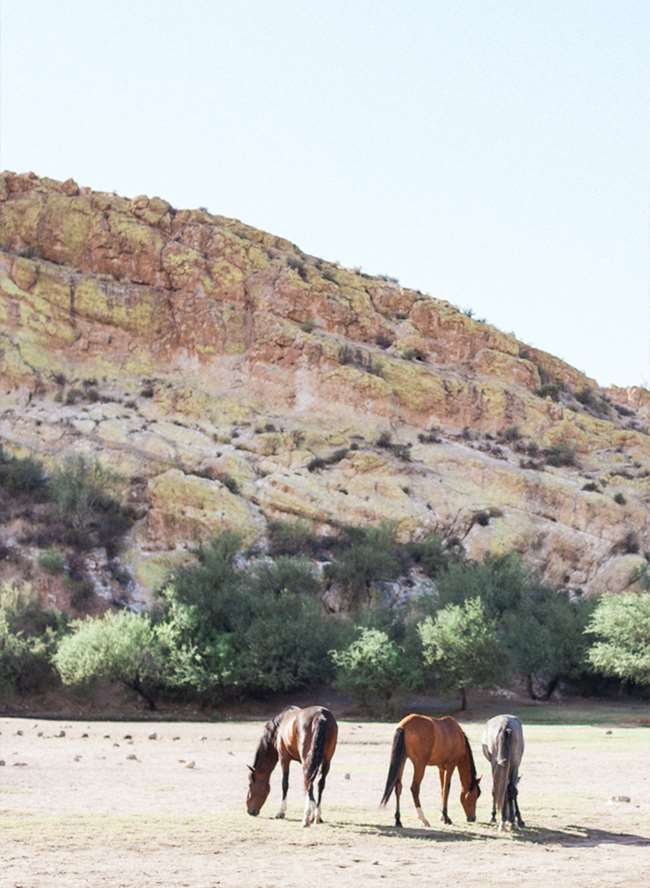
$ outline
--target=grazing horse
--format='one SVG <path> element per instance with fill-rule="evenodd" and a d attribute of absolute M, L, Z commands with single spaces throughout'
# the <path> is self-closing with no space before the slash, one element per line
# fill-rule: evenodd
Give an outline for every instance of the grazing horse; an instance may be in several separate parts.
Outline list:
<path fill-rule="evenodd" d="M 482 739 L 483 754 L 491 762 L 493 782 L 493 802 L 491 822 L 496 822 L 496 811 L 499 811 L 499 830 L 503 830 L 506 821 L 513 825 L 515 818 L 519 827 L 525 826 L 519 810 L 517 785 L 519 781 L 518 771 L 524 750 L 524 741 L 522 725 L 519 719 L 511 715 L 500 715 L 489 719 L 485 727 Z"/>
<path fill-rule="evenodd" d="M 256 817 L 270 793 L 270 776 L 279 759 L 282 767 L 282 802 L 276 818 L 285 818 L 290 761 L 302 762 L 305 794 L 303 826 L 310 826 L 312 822 L 321 823 L 321 801 L 326 779 L 337 742 L 338 726 L 333 714 L 326 707 L 314 706 L 302 709 L 292 705 L 266 723 L 256 752 L 253 766 L 249 766 L 249 787 L 246 804 L 248 813 Z M 318 797 L 315 802 L 313 791 L 314 784 L 319 774 Z"/>
<path fill-rule="evenodd" d="M 454 771 L 458 767 L 462 788 L 460 798 L 468 823 L 476 820 L 476 802 L 480 794 L 480 779 L 476 775 L 476 770 L 469 741 L 457 721 L 449 716 L 436 719 L 416 714 L 409 714 L 399 723 L 394 734 L 390 764 L 385 791 L 380 805 L 386 805 L 394 788 L 396 797 L 395 826 L 401 828 L 400 809 L 400 798 L 402 787 L 402 774 L 407 757 L 412 761 L 414 770 L 411 790 L 418 817 L 425 827 L 431 826 L 422 812 L 419 793 L 427 765 L 436 765 L 439 769 L 442 799 L 442 821 L 447 824 L 451 823 L 447 810 L 451 779 Z"/>

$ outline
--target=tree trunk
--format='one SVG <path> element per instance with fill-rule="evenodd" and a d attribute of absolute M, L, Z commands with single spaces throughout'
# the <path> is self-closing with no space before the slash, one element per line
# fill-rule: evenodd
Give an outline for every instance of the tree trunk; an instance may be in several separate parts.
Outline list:
<path fill-rule="evenodd" d="M 157 707 L 156 706 L 155 698 L 143 688 L 139 678 L 137 678 L 126 686 L 129 687 L 141 696 L 146 702 L 151 711 L 155 711 Z"/>
<path fill-rule="evenodd" d="M 531 673 L 526 674 L 526 683 L 527 689 L 530 699 L 536 701 L 541 698 L 535 693 L 533 685 L 533 677 Z"/>
<path fill-rule="evenodd" d="M 465 711 L 467 708 L 467 696 L 465 687 L 460 687 L 459 691 L 460 695 L 461 706 L 460 707 L 461 711 Z"/>
<path fill-rule="evenodd" d="M 548 701 L 552 695 L 560 681 L 560 676 L 554 676 L 550 681 L 547 686 L 546 690 L 542 698 L 544 701 Z"/>

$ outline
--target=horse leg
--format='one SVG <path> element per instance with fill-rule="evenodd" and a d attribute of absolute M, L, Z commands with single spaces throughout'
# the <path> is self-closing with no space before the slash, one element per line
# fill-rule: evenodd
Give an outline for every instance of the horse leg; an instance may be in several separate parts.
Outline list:
<path fill-rule="evenodd" d="M 286 801 L 289 783 L 289 773 L 290 759 L 281 755 L 282 781 L 282 799 L 279 811 L 276 815 L 276 819 L 284 819 L 286 814 L 286 809 L 287 805 Z"/>
<path fill-rule="evenodd" d="M 424 815 L 422 811 L 420 800 L 420 787 L 425 771 L 425 765 L 418 764 L 414 763 L 414 772 L 411 786 L 411 790 L 416 811 L 418 818 L 425 827 L 430 827 L 430 824 Z"/>
<path fill-rule="evenodd" d="M 518 790 L 517 786 L 519 779 L 515 771 L 515 774 L 512 780 L 512 794 L 513 814 L 516 819 L 518 827 L 521 828 L 525 827 L 525 824 L 521 816 L 521 815 L 518 803 Z"/>
<path fill-rule="evenodd" d="M 315 812 L 315 823 L 319 824 L 323 822 L 321 814 L 321 800 L 325 785 L 327 775 L 330 768 L 330 762 L 324 759 L 321 769 L 321 776 L 318 785 L 318 794 Z"/>
<path fill-rule="evenodd" d="M 507 818 L 506 815 L 508 780 L 508 765 L 496 765 L 493 774 L 493 817 L 499 811 L 498 826 L 499 831 L 504 830 L 504 823 Z"/>
<path fill-rule="evenodd" d="M 313 780 L 308 785 L 306 780 L 305 783 L 305 800 L 302 823 L 303 827 L 309 827 L 313 821 L 316 803 L 313 794 Z"/>
<path fill-rule="evenodd" d="M 441 787 L 442 799 L 442 813 L 441 820 L 446 824 L 452 824 L 452 822 L 448 815 L 448 800 L 450 789 L 451 779 L 453 774 L 454 768 L 440 768 Z"/>
<path fill-rule="evenodd" d="M 401 774 L 396 781 L 394 790 L 396 799 L 395 818 L 395 827 L 401 828 L 402 826 L 401 818 L 400 813 L 400 798 L 402 790 L 402 785 Z"/>

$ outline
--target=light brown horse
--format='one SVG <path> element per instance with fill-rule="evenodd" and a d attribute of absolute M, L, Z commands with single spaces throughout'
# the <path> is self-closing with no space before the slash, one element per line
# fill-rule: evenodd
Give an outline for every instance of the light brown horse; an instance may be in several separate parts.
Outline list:
<path fill-rule="evenodd" d="M 276 818 L 285 818 L 290 761 L 302 762 L 305 796 L 303 826 L 310 826 L 312 822 L 321 823 L 321 801 L 326 779 L 336 747 L 338 731 L 337 723 L 332 713 L 323 706 L 314 706 L 302 709 L 293 706 L 284 710 L 266 724 L 256 752 L 253 766 L 249 766 L 249 787 L 246 804 L 248 813 L 256 817 L 270 793 L 270 777 L 279 759 L 282 769 L 282 802 Z M 314 784 L 319 774 L 317 802 L 315 801 L 313 791 Z"/>
<path fill-rule="evenodd" d="M 460 798 L 468 823 L 476 820 L 476 804 L 481 792 L 470 744 L 465 734 L 456 720 L 449 716 L 436 719 L 416 714 L 409 714 L 399 723 L 394 734 L 389 772 L 381 805 L 386 805 L 394 788 L 396 797 L 395 825 L 401 828 L 400 809 L 400 798 L 402 787 L 402 774 L 407 757 L 412 761 L 414 769 L 411 790 L 418 817 L 425 827 L 431 826 L 422 811 L 420 800 L 420 787 L 427 765 L 436 765 L 439 769 L 442 799 L 442 821 L 447 824 L 451 823 L 447 810 L 451 779 L 454 771 L 458 767 L 462 788 Z"/>

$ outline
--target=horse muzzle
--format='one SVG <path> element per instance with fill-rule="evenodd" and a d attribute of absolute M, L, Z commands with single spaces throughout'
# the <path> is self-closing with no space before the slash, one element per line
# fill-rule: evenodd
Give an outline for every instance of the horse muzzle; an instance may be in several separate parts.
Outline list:
<path fill-rule="evenodd" d="M 255 817 L 258 815 L 259 811 L 257 810 L 251 811 L 253 810 L 249 810 L 247 813 L 251 816 Z"/>
<path fill-rule="evenodd" d="M 476 817 L 475 815 L 473 816 L 467 816 L 467 821 L 468 823 L 472 823 L 476 821 Z"/>

